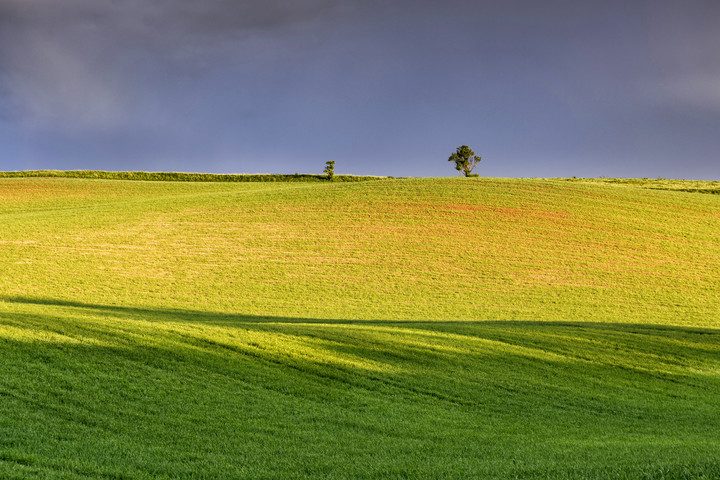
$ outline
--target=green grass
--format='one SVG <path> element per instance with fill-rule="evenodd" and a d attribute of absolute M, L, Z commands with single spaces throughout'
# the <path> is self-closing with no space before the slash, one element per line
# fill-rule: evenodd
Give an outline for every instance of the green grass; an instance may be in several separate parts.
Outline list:
<path fill-rule="evenodd" d="M 246 183 L 132 182 L 60 178 L 0 178 L 0 478 L 398 478 L 707 479 L 720 477 L 720 196 L 565 180 L 461 179 L 393 179 L 351 183 Z"/>
<path fill-rule="evenodd" d="M 644 179 L 628 178 L 574 178 L 558 179 L 560 180 L 585 183 L 624 185 L 649 189 L 666 190 L 700 193 L 720 194 L 720 181 L 679 180 L 658 178 L 654 179 L 642 178 Z"/>

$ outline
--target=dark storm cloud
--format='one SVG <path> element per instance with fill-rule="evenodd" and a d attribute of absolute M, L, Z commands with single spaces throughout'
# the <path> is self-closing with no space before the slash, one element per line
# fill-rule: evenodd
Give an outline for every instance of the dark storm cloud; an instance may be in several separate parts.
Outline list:
<path fill-rule="evenodd" d="M 338 0 L 304 0 L 300 1 L 284 0 L 205 0 L 201 1 L 191 0 L 65 0 L 61 2 L 50 0 L 4 0 L 0 5 L 0 24 L 18 26 L 24 28 L 46 28 L 67 30 L 75 27 L 120 28 L 127 27 L 142 30 L 151 30 L 155 33 L 188 33 L 220 35 L 248 28 L 273 28 L 314 18 L 335 8 Z"/>
<path fill-rule="evenodd" d="M 314 166 L 341 154 L 347 169 L 356 173 L 399 175 L 446 175 L 448 149 L 467 142 L 483 157 L 484 175 L 682 175 L 682 165 L 694 165 L 695 176 L 718 173 L 720 85 L 720 3 L 716 0 L 443 0 L 0 0 L 0 150 L 25 155 L 27 168 L 147 168 L 228 171 L 313 171 Z"/>
<path fill-rule="evenodd" d="M 0 82 L 6 103 L 14 105 L 13 111 L 22 112 L 24 120 L 33 123 L 102 128 L 116 125 L 130 115 L 134 103 L 145 103 L 145 96 L 163 95 L 155 90 L 164 83 L 159 77 L 175 75 L 202 75 L 212 68 L 232 63 L 232 46 L 252 36 L 288 28 L 323 17 L 336 8 L 338 0 L 267 0 L 245 1 L 223 0 L 162 0 L 156 1 L 134 0 L 1 0 L 0 5 L 0 59 L 3 67 Z"/>
<path fill-rule="evenodd" d="M 697 0 L 697 1 L 669 3 L 663 8 L 652 9 L 650 13 L 648 35 L 648 52 L 652 62 L 653 81 L 651 85 L 651 93 L 655 102 L 668 107 L 682 107 L 702 109 L 720 113 L 720 2 Z"/>

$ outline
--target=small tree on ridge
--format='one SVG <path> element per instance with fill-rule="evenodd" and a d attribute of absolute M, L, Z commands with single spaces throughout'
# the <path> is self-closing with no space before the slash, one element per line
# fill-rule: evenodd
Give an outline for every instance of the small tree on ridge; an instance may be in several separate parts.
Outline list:
<path fill-rule="evenodd" d="M 328 180 L 332 181 L 334 177 L 334 169 L 335 161 L 327 161 L 326 164 L 324 171 L 328 178 Z"/>
<path fill-rule="evenodd" d="M 471 172 L 481 160 L 481 156 L 476 156 L 472 150 L 467 145 L 462 145 L 455 150 L 457 151 L 449 157 L 448 161 L 455 162 L 455 169 L 466 177 L 477 176 L 477 174 L 471 174 Z"/>

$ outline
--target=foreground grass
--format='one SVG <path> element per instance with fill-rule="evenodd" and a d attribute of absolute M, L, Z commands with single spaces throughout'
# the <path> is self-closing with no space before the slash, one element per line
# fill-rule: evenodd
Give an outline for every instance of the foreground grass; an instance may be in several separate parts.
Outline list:
<path fill-rule="evenodd" d="M 720 415 L 716 404 L 720 391 L 718 196 L 539 180 L 391 180 L 352 184 L 288 184 L 134 183 L 62 179 L 6 179 L 0 181 L 0 407 L 0 478 L 715 478 L 720 476 Z"/>

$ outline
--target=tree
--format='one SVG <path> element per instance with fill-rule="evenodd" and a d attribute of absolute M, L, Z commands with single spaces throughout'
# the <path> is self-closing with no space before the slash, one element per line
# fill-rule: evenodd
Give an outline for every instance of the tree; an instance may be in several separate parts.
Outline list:
<path fill-rule="evenodd" d="M 476 156 L 472 150 L 467 145 L 462 145 L 455 150 L 457 151 L 449 157 L 448 161 L 455 162 L 456 166 L 455 169 L 466 177 L 477 176 L 477 174 L 471 174 L 471 172 L 481 160 L 481 156 Z"/>
<path fill-rule="evenodd" d="M 334 177 L 334 169 L 335 161 L 327 161 L 326 164 L 324 171 L 328 178 L 328 180 L 332 181 Z"/>

